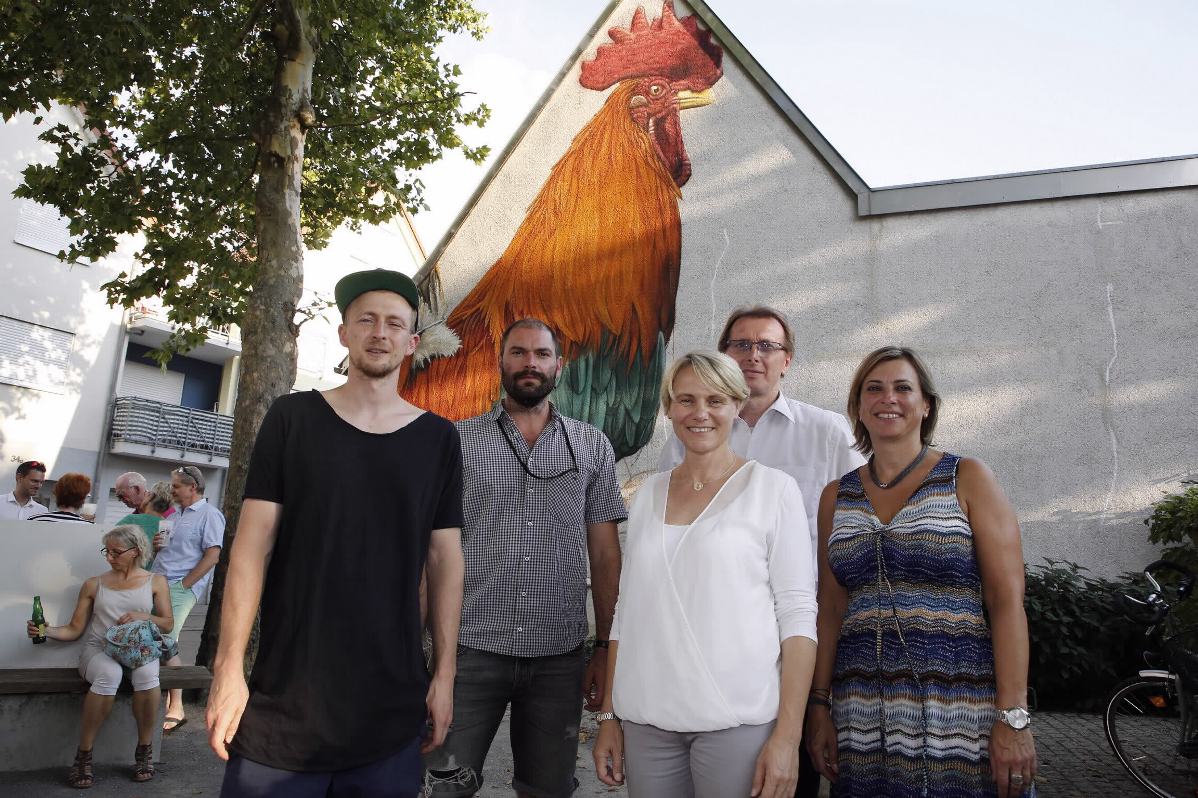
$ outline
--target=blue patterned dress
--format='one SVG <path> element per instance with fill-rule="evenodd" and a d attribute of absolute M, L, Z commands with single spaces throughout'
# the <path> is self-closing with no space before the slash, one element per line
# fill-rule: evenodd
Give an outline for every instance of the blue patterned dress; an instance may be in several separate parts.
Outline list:
<path fill-rule="evenodd" d="M 838 731 L 839 777 L 831 792 L 835 796 L 960 798 L 995 795 L 988 762 L 989 735 L 996 716 L 993 647 L 983 608 L 980 578 L 970 526 L 956 496 L 957 456 L 946 453 L 888 525 L 880 522 L 855 470 L 841 478 L 828 550 L 831 569 L 849 595 L 840 635 L 832 685 L 833 717 Z"/>

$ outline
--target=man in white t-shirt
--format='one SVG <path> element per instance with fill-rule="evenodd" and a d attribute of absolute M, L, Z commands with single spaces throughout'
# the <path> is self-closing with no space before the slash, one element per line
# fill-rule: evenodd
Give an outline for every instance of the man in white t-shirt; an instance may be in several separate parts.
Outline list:
<path fill-rule="evenodd" d="M 718 343 L 718 349 L 738 362 L 751 393 L 734 424 L 730 444 L 736 454 L 786 472 L 794 478 L 802 493 L 809 524 L 813 554 L 817 553 L 817 510 L 823 487 L 866 462 L 853 447 L 854 438 L 845 416 L 781 395 L 781 382 L 791 364 L 795 349 L 793 332 L 782 313 L 765 305 L 737 309 L 729 316 Z M 820 778 L 801 747 L 800 779 L 796 795 L 800 798 L 814 798 L 818 793 Z M 668 470 L 681 463 L 684 448 L 672 434 L 660 457 L 659 470 Z"/>
<path fill-rule="evenodd" d="M 0 520 L 26 520 L 37 514 L 47 513 L 49 509 L 33 499 L 40 490 L 46 474 L 46 466 L 38 461 L 25 461 L 17 467 L 15 489 L 0 498 Z"/>

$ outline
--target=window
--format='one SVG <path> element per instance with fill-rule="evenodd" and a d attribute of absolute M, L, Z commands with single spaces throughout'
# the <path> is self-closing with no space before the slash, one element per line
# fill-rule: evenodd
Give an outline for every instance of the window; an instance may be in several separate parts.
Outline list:
<path fill-rule="evenodd" d="M 67 387 L 68 365 L 74 337 L 72 333 L 0 315 L 0 382 L 56 393 L 64 393 Z"/>
<path fill-rule="evenodd" d="M 21 203 L 14 235 L 14 242 L 55 256 L 69 249 L 71 242 L 67 219 L 63 217 L 52 207 L 26 200 Z"/>
<path fill-rule="evenodd" d="M 184 392 L 185 374 L 175 371 L 165 371 L 156 365 L 152 365 L 126 360 L 120 384 L 118 396 L 133 396 L 173 405 L 181 405 Z"/>

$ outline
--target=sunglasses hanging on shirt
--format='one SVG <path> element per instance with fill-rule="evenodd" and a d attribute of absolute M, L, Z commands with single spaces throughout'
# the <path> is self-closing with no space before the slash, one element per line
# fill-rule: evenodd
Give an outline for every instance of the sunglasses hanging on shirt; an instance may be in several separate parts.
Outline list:
<path fill-rule="evenodd" d="M 570 473 L 579 473 L 577 459 L 569 437 L 563 423 L 559 422 L 564 440 L 572 462 L 572 467 L 552 475 L 539 475 L 530 469 L 528 463 L 521 458 L 512 440 L 503 426 L 498 416 L 495 420 L 505 441 L 526 474 L 535 479 L 545 481 L 556 479 Z"/>

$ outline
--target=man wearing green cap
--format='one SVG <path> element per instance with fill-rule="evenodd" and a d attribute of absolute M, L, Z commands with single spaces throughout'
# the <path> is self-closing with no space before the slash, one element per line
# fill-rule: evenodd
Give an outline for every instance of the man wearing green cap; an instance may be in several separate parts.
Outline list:
<path fill-rule="evenodd" d="M 279 397 L 264 418 L 250 464 L 241 516 L 231 555 L 222 610 L 222 627 L 207 715 L 211 746 L 227 764 L 222 796 L 362 795 L 410 797 L 420 788 L 421 754 L 444 741 L 451 718 L 464 567 L 460 539 L 462 516 L 462 458 L 455 425 L 402 399 L 397 390 L 401 363 L 416 349 L 419 295 L 411 279 L 395 271 L 374 270 L 349 274 L 336 285 L 335 298 L 344 319 L 337 332 L 348 353 L 348 382 L 328 392 L 311 391 Z M 435 670 L 430 683 L 422 656 L 419 582 L 426 567 Z M 247 686 L 242 673 L 242 660 L 259 600 L 262 608 L 259 654 Z"/>

